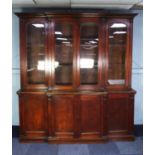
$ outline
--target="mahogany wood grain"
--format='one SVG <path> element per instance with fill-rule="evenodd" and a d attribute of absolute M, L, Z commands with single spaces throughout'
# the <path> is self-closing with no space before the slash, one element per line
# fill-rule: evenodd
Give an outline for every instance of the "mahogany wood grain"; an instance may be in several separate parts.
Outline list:
<path fill-rule="evenodd" d="M 20 110 L 20 135 L 22 136 L 26 136 L 27 138 L 31 137 L 29 138 L 41 137 L 39 138 L 44 139 L 47 135 L 47 122 L 44 120 L 47 120 L 47 99 L 46 95 L 44 93 L 40 94 L 32 94 L 30 93 L 26 94 L 22 93 L 24 94 L 20 94 L 20 106 L 19 104 Z"/>
<path fill-rule="evenodd" d="M 109 93 L 108 106 L 108 127 L 109 135 L 112 139 L 114 136 L 116 140 L 117 138 L 118 137 L 130 135 L 130 138 L 133 139 L 134 135 L 133 137 L 134 117 L 134 93 L 135 93 L 134 91 L 130 93 Z"/>

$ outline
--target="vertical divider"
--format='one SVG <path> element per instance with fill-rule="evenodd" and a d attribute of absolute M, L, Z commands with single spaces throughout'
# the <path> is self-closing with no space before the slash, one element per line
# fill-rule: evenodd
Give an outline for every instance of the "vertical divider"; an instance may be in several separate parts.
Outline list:
<path fill-rule="evenodd" d="M 104 64 L 105 70 L 104 74 L 105 72 L 104 79 L 104 84 L 106 88 L 108 85 L 108 74 L 109 60 L 109 52 L 108 54 L 109 50 L 108 52 L 109 48 L 108 50 L 109 46 L 109 42 L 108 38 L 109 32 L 107 19 L 104 25 L 105 27 L 104 26 L 105 32 L 104 30 L 105 34 L 105 40 L 104 38 L 105 42 L 105 48 L 104 46 L 105 51 L 104 58 Z"/>
<path fill-rule="evenodd" d="M 80 117 L 79 104 L 80 106 L 79 99 L 79 95 L 75 95 L 74 98 L 74 136 L 75 138 L 79 138 L 80 137 L 80 133 L 79 129 L 80 125 Z"/>
<path fill-rule="evenodd" d="M 101 112 L 102 116 L 101 115 L 102 119 L 100 120 L 102 120 L 101 125 L 102 123 L 102 137 L 106 136 L 108 131 L 108 120 L 107 122 L 108 118 L 107 120 L 108 113 L 107 110 L 108 112 L 107 106 L 108 108 L 107 102 L 108 104 L 108 95 L 107 94 L 103 94 L 101 104 L 102 102 L 102 114 Z"/>
<path fill-rule="evenodd" d="M 54 105 L 54 101 L 52 95 L 48 94 L 48 136 L 50 139 L 55 136 L 55 110 L 53 109 L 55 109 Z"/>
<path fill-rule="evenodd" d="M 105 53 L 104 49 L 104 45 L 105 43 L 103 41 L 104 34 L 103 29 L 103 24 L 101 20 L 99 20 L 99 30 L 98 34 L 99 32 L 98 36 L 99 48 L 99 64 L 98 62 L 99 66 L 99 76 L 98 81 L 99 79 L 99 86 L 101 90 L 104 84 L 103 81 L 104 83 L 104 75 L 103 77 L 104 73 L 104 58 L 105 60 L 104 55 L 104 51 Z"/>
<path fill-rule="evenodd" d="M 77 64 L 76 68 L 77 72 L 76 70 L 77 75 L 76 73 L 77 76 L 76 77 L 76 87 L 77 89 L 80 85 L 80 23 L 79 25 L 80 21 L 81 20 L 77 19 L 76 30 L 76 63 L 77 61 L 76 66 Z"/>
<path fill-rule="evenodd" d="M 55 46 L 54 39 L 54 20 L 50 18 L 48 21 L 49 26 L 48 29 L 48 70 L 49 74 L 48 85 L 48 89 L 51 90 L 54 84 L 54 44 Z"/>
<path fill-rule="evenodd" d="M 77 40 L 76 39 L 78 35 L 78 31 L 77 33 L 78 29 L 77 22 L 78 21 L 74 20 L 73 29 L 73 89 L 76 90 L 77 88 L 77 83 L 76 85 L 77 79 Z"/>

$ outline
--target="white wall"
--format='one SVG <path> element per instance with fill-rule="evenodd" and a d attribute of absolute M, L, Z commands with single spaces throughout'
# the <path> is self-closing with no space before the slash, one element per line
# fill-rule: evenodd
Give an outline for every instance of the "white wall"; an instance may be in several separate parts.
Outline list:
<path fill-rule="evenodd" d="M 137 92 L 136 96 L 135 97 L 135 115 L 134 120 L 135 124 L 143 124 L 143 13 L 142 11 L 138 11 L 138 15 L 135 17 L 133 27 L 133 58 L 132 81 L 132 86 Z"/>
<path fill-rule="evenodd" d="M 19 21 L 18 17 L 13 14 L 12 19 L 12 60 L 13 58 L 12 63 L 12 82 L 13 86 L 12 87 L 12 116 L 13 114 L 12 119 L 12 124 L 15 125 L 19 125 L 19 110 L 18 101 L 18 97 L 16 93 L 20 88 L 20 78 L 19 61 Z"/>
<path fill-rule="evenodd" d="M 133 57 L 132 82 L 132 86 L 137 92 L 136 96 L 135 97 L 135 115 L 134 120 L 135 124 L 143 124 L 143 12 L 141 11 L 135 11 L 139 13 L 135 18 L 134 20 L 133 37 Z M 13 24 L 12 22 L 13 27 L 12 31 L 13 35 L 11 36 L 13 36 L 12 41 L 13 39 L 13 45 L 12 49 L 13 55 L 12 53 L 13 58 L 12 71 L 13 82 L 12 93 L 12 105 L 13 103 L 12 110 L 13 111 L 12 114 L 13 114 L 12 119 L 12 124 L 15 125 L 19 125 L 19 114 L 18 101 L 18 97 L 16 93 L 17 89 L 18 91 L 20 87 L 20 79 L 19 74 L 20 76 L 19 67 L 19 21 L 18 17 L 13 14 Z"/>

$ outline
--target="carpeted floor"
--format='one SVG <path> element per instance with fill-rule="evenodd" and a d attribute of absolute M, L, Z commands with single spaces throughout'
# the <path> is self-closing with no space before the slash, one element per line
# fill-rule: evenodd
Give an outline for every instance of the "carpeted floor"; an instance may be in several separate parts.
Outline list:
<path fill-rule="evenodd" d="M 17 138 L 13 138 L 12 146 L 13 145 L 12 155 L 142 155 L 143 153 L 143 138 L 141 137 L 137 137 L 135 141 L 131 142 L 110 142 L 102 144 L 57 144 L 37 143 L 19 143 L 18 139 Z"/>

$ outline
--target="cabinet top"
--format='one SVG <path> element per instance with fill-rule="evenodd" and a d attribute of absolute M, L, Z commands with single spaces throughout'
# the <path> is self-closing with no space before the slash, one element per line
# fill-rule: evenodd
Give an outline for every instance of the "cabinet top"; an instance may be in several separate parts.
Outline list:
<path fill-rule="evenodd" d="M 71 17 L 78 18 L 87 17 L 91 17 L 106 18 L 106 17 L 109 18 L 128 18 L 132 19 L 138 14 L 134 13 L 122 12 L 118 11 L 114 12 L 110 11 L 106 11 L 90 12 L 83 12 L 67 11 L 60 11 L 58 12 L 37 12 L 31 13 L 33 12 L 29 13 L 15 13 L 18 17 L 23 18 L 32 18 L 36 17 L 38 18 L 43 17 L 41 18 L 48 17 L 46 18 L 55 17 Z"/>

